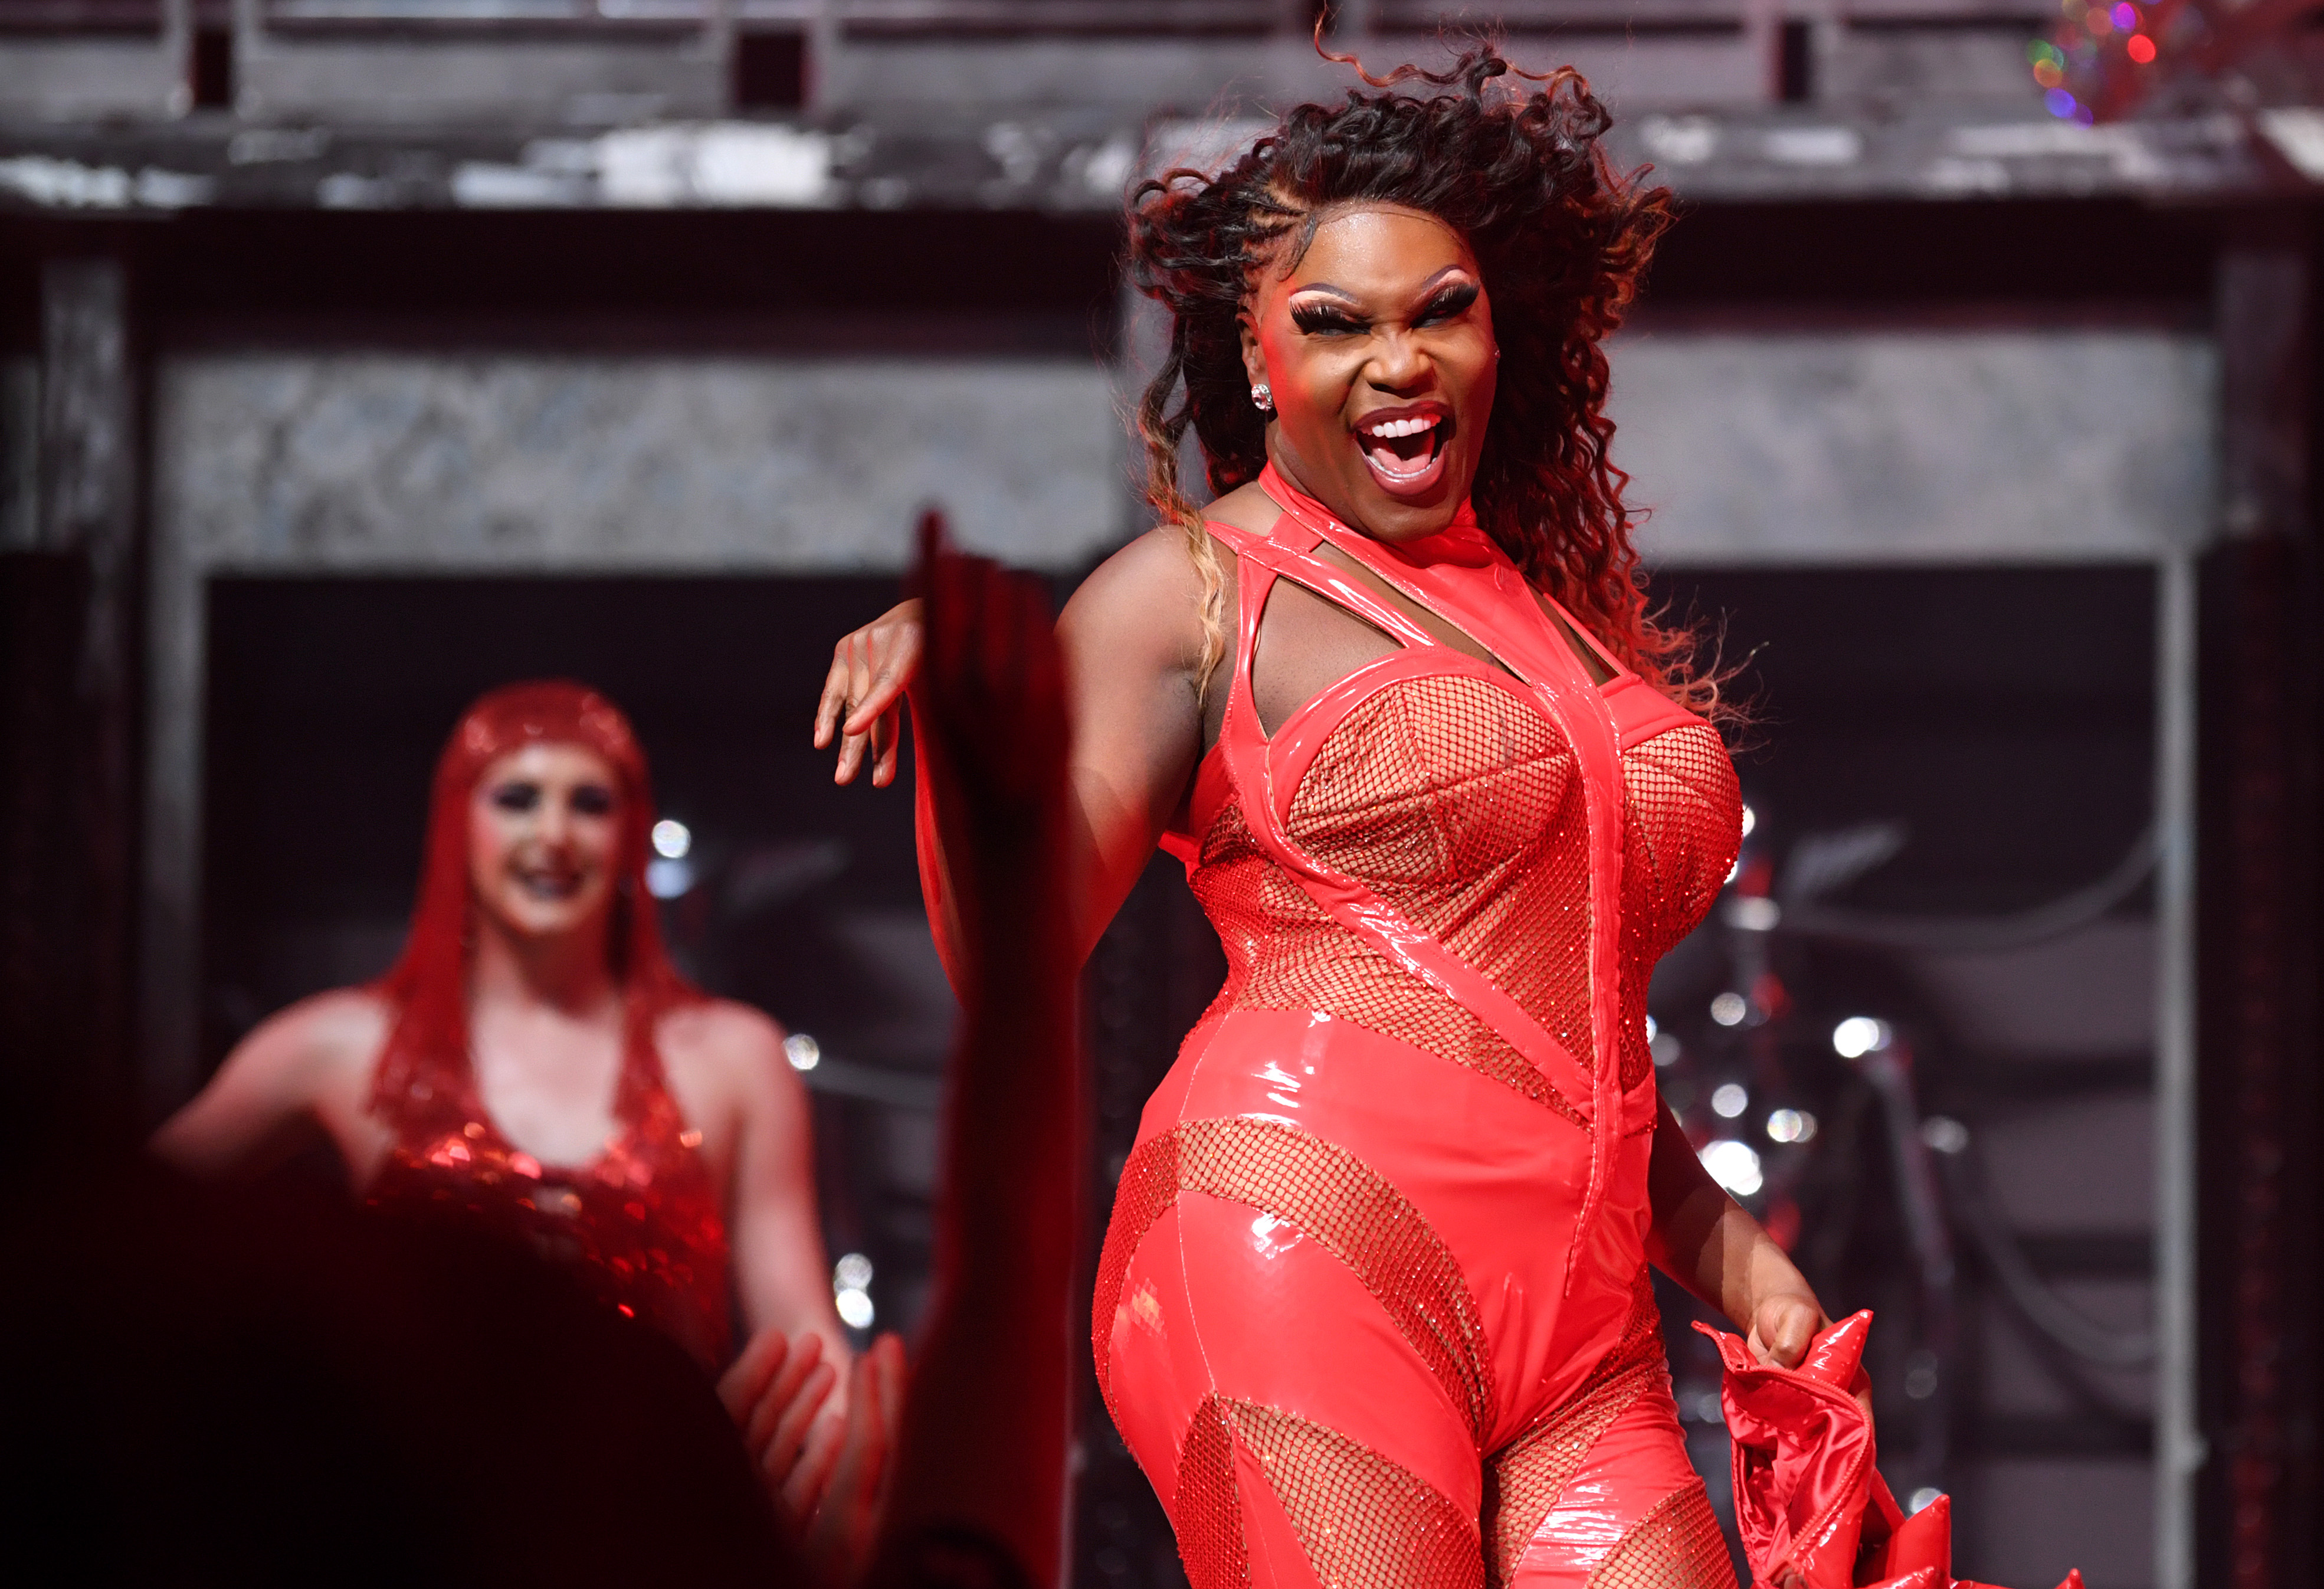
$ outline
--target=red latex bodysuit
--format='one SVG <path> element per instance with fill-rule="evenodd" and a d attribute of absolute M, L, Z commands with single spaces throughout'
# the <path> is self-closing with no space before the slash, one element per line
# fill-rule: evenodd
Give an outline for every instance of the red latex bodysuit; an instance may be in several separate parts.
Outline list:
<path fill-rule="evenodd" d="M 653 1034 L 662 1014 L 699 996 L 670 966 L 643 877 L 653 804 L 644 757 L 626 720 L 608 700 L 577 685 L 552 682 L 512 686 L 482 697 L 457 725 L 438 764 L 419 908 L 402 956 L 376 989 L 397 1011 L 374 1077 L 371 1111 L 394 1132 L 394 1147 L 364 1194 L 370 1206 L 410 1215 L 469 1217 L 570 1269 L 610 1306 L 659 1327 L 715 1372 L 729 1353 L 728 1246 L 719 1196 L 665 1080 Z M 469 1059 L 466 946 L 470 904 L 467 806 L 488 764 L 529 743 L 576 743 L 604 756 L 623 784 L 615 918 L 609 939 L 624 994 L 624 1052 L 612 1112 L 619 1128 L 596 1158 L 582 1166 L 545 1165 L 508 1142 L 484 1105 Z"/>
<path fill-rule="evenodd" d="M 1647 1166 L 1658 1104 L 1643 1023 L 1648 972 L 1716 898 L 1740 840 L 1738 786 L 1716 732 L 1617 664 L 1602 688 L 1472 516 L 1415 546 L 1390 549 L 1339 525 L 1268 470 L 1268 493 L 1293 504 L 1265 540 L 1213 523 L 1239 556 L 1240 624 L 1221 740 L 1198 771 L 1190 833 L 1170 838 L 1229 955 L 1229 980 L 1147 1109 L 1118 1193 L 1093 1301 L 1095 1365 L 1115 1421 L 1169 1509 L 1195 1589 L 1250 1584 L 1710 1589 L 1732 1583 L 1723 1543 L 1683 1448 L 1646 1267 Z M 1260 728 L 1250 689 L 1254 642 L 1275 580 L 1292 578 L 1403 642 L 1298 709 L 1270 739 Z M 1454 651 L 1312 551 L 1326 540 L 1482 644 L 1506 669 Z"/>

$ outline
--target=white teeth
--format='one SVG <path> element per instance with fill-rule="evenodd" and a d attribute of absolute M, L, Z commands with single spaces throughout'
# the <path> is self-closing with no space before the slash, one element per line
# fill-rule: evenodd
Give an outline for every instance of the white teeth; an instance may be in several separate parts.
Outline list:
<path fill-rule="evenodd" d="M 1397 439 L 1421 434 L 1434 428 L 1440 422 L 1435 417 L 1421 417 L 1384 422 L 1365 428 L 1365 433 L 1379 439 Z"/>

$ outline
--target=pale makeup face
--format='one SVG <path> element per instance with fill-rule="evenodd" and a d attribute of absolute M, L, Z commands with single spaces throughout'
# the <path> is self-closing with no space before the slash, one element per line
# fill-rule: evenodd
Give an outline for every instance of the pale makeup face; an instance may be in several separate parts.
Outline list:
<path fill-rule="evenodd" d="M 1270 386 L 1276 409 L 1267 430 L 1268 456 L 1277 469 L 1348 524 L 1388 541 L 1413 540 L 1445 528 L 1471 490 L 1492 406 L 1498 355 L 1489 302 L 1476 259 L 1460 233 L 1433 216 L 1395 205 L 1362 205 L 1328 213 L 1293 271 L 1263 270 L 1245 307 L 1243 357 L 1251 382 Z"/>
<path fill-rule="evenodd" d="M 485 768 L 470 799 L 468 820 L 471 886 L 476 904 L 517 937 L 560 937 L 587 926 L 608 911 L 618 877 L 622 808 L 619 780 L 604 758 L 583 746 L 537 743 L 498 758 Z"/>

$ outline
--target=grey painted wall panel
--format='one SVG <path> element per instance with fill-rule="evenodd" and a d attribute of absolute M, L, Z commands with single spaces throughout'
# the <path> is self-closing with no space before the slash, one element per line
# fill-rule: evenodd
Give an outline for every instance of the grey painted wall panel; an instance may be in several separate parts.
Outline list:
<path fill-rule="evenodd" d="M 0 115 L 13 121 L 65 123 L 125 117 L 156 120 L 182 112 L 182 74 L 177 52 L 159 35 L 68 35 L 46 38 L 19 34 L 0 44 Z"/>
<path fill-rule="evenodd" d="M 1995 1292 L 1987 1291 L 1978 1301 L 1978 1405 L 1989 1415 L 2013 1418 L 2075 1418 L 2084 1411 L 2083 1390 L 2061 1377 L 2052 1365 L 2057 1350 L 2044 1343 Z M 2051 1285 L 2060 1299 L 2082 1318 L 2105 1329 L 2126 1334 L 2152 1331 L 2154 1326 L 2154 1281 L 2143 1278 L 2061 1278 Z M 2077 1362 L 2073 1372 L 2085 1384 L 2098 1390 L 2114 1409 L 2135 1417 L 2153 1417 L 2155 1404 L 2155 1375 L 2150 1367 L 2121 1369 Z"/>
<path fill-rule="evenodd" d="M 2153 976 L 2157 956 L 2154 925 L 2149 919 L 2107 918 L 2067 936 L 2006 950 L 1919 954 L 1912 959 L 1912 975 L 1940 1009 L 1958 1039 L 1989 1053 L 2058 1058 L 2110 1058 L 2152 1051 L 2157 1039 Z"/>
<path fill-rule="evenodd" d="M 2154 1101 L 2151 1094 L 2125 1092 L 2029 1105 L 1981 1125 L 1979 1132 L 1990 1196 L 2007 1225 L 2023 1233 L 2141 1233 L 2152 1229 L 2154 1217 Z"/>
<path fill-rule="evenodd" d="M 1614 346 L 1615 459 L 1633 474 L 1632 499 L 1655 510 L 1641 545 L 1650 560 L 1673 565 L 2138 559 L 2206 539 L 2214 520 L 2216 352 L 2208 337 L 2156 331 L 2061 329 L 1960 332 L 1651 333 L 1625 336 Z"/>
<path fill-rule="evenodd" d="M 885 570 L 904 566 L 918 508 L 943 502 L 962 540 L 1035 566 L 1069 568 L 1094 557 L 1121 539 L 1123 435 L 1104 370 L 1073 362 L 496 357 L 249 354 L 173 359 L 161 370 L 159 465 L 162 530 L 196 566 L 325 570 Z"/>
<path fill-rule="evenodd" d="M 1954 1501 L 1953 1567 L 1997 1584 L 2034 1584 L 2058 1583 L 2070 1567 L 2080 1567 L 2089 1584 L 2108 1589 L 2143 1589 L 2158 1582 L 2144 1520 L 2153 1507 L 2151 1470 L 2144 1462 L 2107 1458 L 2051 1457 L 1996 1460 L 1969 1469 Z"/>
<path fill-rule="evenodd" d="M 392 127 L 529 122 L 585 126 L 657 117 L 712 115 L 725 108 L 724 62 L 706 37 L 681 33 L 650 41 L 598 39 L 421 40 L 359 35 L 342 39 L 295 40 L 271 33 L 239 57 L 239 109 L 247 118 L 308 118 Z"/>
<path fill-rule="evenodd" d="M 1072 361 L 722 359 L 249 354 L 171 360 L 161 376 L 161 496 L 165 527 L 198 565 L 337 568 L 849 569 L 900 568 L 918 505 L 944 500 L 964 540 L 1028 564 L 1067 568 L 1099 555 L 1128 532 L 1120 407 L 1104 369 Z M 1642 545 L 1658 563 L 1714 565 L 2145 559 L 2204 540 L 2213 521 L 2215 353 L 2207 338 L 2158 331 L 1754 334 L 1665 332 L 1624 337 L 1615 346 L 1616 459 L 1634 473 L 1633 498 L 1654 511 Z"/>

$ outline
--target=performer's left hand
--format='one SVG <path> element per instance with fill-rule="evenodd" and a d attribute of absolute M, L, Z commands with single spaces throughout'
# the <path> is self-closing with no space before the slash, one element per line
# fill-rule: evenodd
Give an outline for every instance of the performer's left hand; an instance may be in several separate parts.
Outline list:
<path fill-rule="evenodd" d="M 1748 1343 L 1758 1361 L 1788 1368 L 1796 1368 L 1803 1359 L 1814 1335 L 1830 1323 L 1812 1295 L 1783 1291 L 1759 1300 L 1749 1324 Z"/>
<path fill-rule="evenodd" d="M 1832 1323 L 1812 1294 L 1781 1290 L 1761 1299 L 1755 1308 L 1748 1338 L 1748 1344 L 1758 1361 L 1794 1369 L 1803 1361 L 1814 1335 Z M 1851 1391 L 1868 1420 L 1873 1411 L 1868 1376 L 1859 1368 Z"/>

